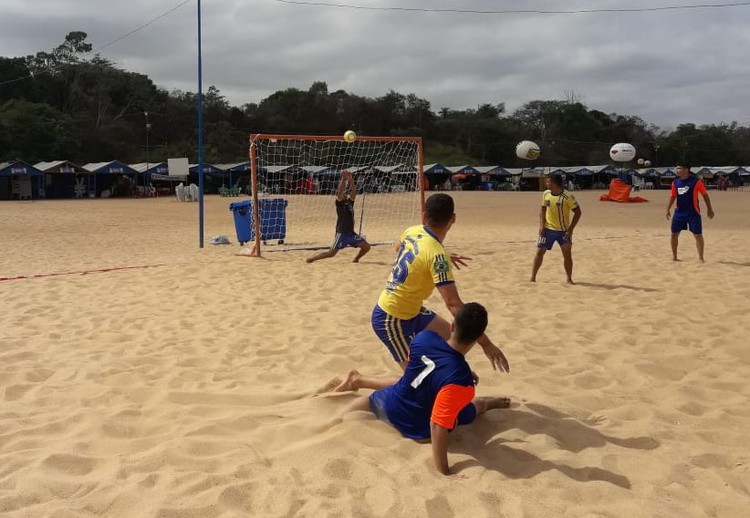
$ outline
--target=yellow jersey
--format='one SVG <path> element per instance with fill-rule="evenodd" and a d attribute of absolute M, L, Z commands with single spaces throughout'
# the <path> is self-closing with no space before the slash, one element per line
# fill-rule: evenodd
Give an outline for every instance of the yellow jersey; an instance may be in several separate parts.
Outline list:
<path fill-rule="evenodd" d="M 431 294 L 435 286 L 453 283 L 454 279 L 449 255 L 437 237 L 426 226 L 418 225 L 406 229 L 400 238 L 401 244 L 398 255 L 386 284 L 386 288 L 379 297 L 378 304 L 387 314 L 400 319 L 411 319 L 418 315 L 424 302 Z"/>
<path fill-rule="evenodd" d="M 568 230 L 570 223 L 570 212 L 579 206 L 573 194 L 564 189 L 559 195 L 552 194 L 551 190 L 547 190 L 543 193 L 542 202 L 542 206 L 546 207 L 546 215 L 545 228 L 558 231 L 564 231 Z"/>

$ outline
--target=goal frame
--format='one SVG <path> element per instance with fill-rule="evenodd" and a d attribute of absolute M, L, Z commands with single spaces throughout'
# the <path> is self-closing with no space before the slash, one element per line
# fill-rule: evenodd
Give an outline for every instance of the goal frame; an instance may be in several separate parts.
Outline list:
<path fill-rule="evenodd" d="M 253 257 L 261 257 L 261 231 L 260 210 L 258 192 L 259 178 L 257 148 L 256 142 L 260 140 L 297 140 L 320 141 L 334 141 L 347 142 L 342 135 L 319 135 L 257 133 L 249 135 L 249 153 L 251 172 L 251 189 L 253 220 L 254 242 L 253 247 L 249 255 Z M 356 141 L 373 142 L 414 142 L 417 146 L 417 188 L 419 199 L 419 209 L 421 221 L 425 224 L 425 183 L 423 149 L 422 137 L 376 136 L 357 136 Z"/>

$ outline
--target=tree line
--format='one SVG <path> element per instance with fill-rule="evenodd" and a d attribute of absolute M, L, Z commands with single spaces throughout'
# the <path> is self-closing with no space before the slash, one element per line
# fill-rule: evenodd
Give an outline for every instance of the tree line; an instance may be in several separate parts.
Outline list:
<path fill-rule="evenodd" d="M 307 90 L 292 88 L 277 91 L 257 103 L 248 103 L 238 107 L 231 105 L 214 85 L 204 95 L 204 161 L 212 164 L 247 161 L 247 137 L 251 133 L 339 134 L 351 128 L 361 135 L 422 136 L 426 163 L 525 166 L 515 155 L 515 143 L 525 139 L 537 141 L 542 149 L 541 165 L 581 165 L 609 163 L 608 148 L 619 141 L 635 144 L 639 156 L 657 165 L 671 165 L 682 158 L 698 165 L 750 165 L 750 129 L 734 122 L 704 125 L 685 123 L 668 132 L 637 117 L 590 109 L 572 94 L 565 100 L 532 100 L 510 114 L 502 102 L 480 104 L 476 109 L 458 110 L 443 107 L 434 112 L 429 102 L 412 93 L 405 95 L 392 90 L 381 97 L 371 98 L 338 90 L 330 92 L 326 82 L 315 80 Z M 119 159 L 125 162 L 165 161 L 169 157 L 187 156 L 193 163 L 197 161 L 197 93 L 159 88 L 145 75 L 124 70 L 97 54 L 89 58 L 92 48 L 84 31 L 70 32 L 57 48 L 24 57 L 0 57 L 0 162 L 18 158 L 31 163 L 45 160 L 66 159 L 81 163 Z"/>

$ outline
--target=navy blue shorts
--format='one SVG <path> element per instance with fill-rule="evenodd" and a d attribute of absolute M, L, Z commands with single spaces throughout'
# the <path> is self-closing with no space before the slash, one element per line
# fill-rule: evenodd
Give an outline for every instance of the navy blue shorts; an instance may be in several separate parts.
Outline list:
<path fill-rule="evenodd" d="M 671 230 L 672 233 L 679 233 L 680 231 L 689 229 L 694 234 L 702 234 L 702 219 L 700 214 L 692 213 L 683 213 L 676 211 L 672 217 Z"/>
<path fill-rule="evenodd" d="M 423 422 L 416 423 L 413 419 L 413 413 L 396 412 L 396 416 L 400 415 L 404 416 L 406 415 L 411 416 L 408 423 L 401 423 L 397 417 L 393 419 L 389 418 L 389 404 L 390 396 L 394 389 L 394 385 L 374 392 L 369 396 L 370 410 L 381 420 L 389 424 L 398 430 L 403 435 L 410 438 L 418 440 L 427 439 L 431 437 L 430 426 L 430 422 L 428 418 Z M 465 425 L 470 424 L 477 418 L 477 411 L 474 403 L 468 403 L 459 413 L 457 417 L 457 425 Z"/>
<path fill-rule="evenodd" d="M 366 240 L 358 234 L 354 232 L 348 233 L 336 233 L 334 241 L 330 248 L 333 250 L 339 250 L 348 247 L 358 247 L 361 242 Z"/>
<path fill-rule="evenodd" d="M 543 236 L 539 236 L 537 244 L 537 248 L 543 248 L 547 250 L 551 250 L 555 242 L 557 242 L 561 245 L 568 244 L 572 244 L 572 240 L 565 238 L 565 231 L 558 231 L 545 228 Z"/>
<path fill-rule="evenodd" d="M 391 316 L 376 304 L 371 315 L 371 324 L 375 333 L 386 346 L 396 361 L 401 362 L 408 361 L 411 341 L 416 334 L 425 329 L 436 316 L 434 312 L 423 307 L 417 315 L 410 319 L 401 319 Z"/>

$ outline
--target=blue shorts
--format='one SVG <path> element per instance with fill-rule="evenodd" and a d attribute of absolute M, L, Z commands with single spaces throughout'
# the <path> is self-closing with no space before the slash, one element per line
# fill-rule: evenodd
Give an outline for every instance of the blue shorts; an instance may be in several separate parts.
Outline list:
<path fill-rule="evenodd" d="M 418 440 L 427 439 L 431 437 L 430 426 L 430 419 L 426 416 L 420 419 L 424 419 L 424 422 L 414 422 L 412 413 L 404 412 L 396 412 L 392 420 L 389 416 L 389 401 L 395 386 L 390 386 L 373 392 L 369 397 L 370 410 L 381 420 L 389 424 L 398 430 L 403 435 L 410 438 Z M 470 424 L 476 419 L 477 413 L 476 406 L 472 403 L 468 403 L 459 413 L 457 417 L 457 425 L 465 425 Z M 409 417 L 408 422 L 403 424 L 396 416 L 400 415 L 402 418 Z"/>
<path fill-rule="evenodd" d="M 539 236 L 537 244 L 537 248 L 542 248 L 547 250 L 551 250 L 555 242 L 557 242 L 561 245 L 572 244 L 572 240 L 565 238 L 565 231 L 558 231 L 545 228 L 543 236 Z"/>
<path fill-rule="evenodd" d="M 676 234 L 683 230 L 689 229 L 694 235 L 702 234 L 702 219 L 700 214 L 694 213 L 683 213 L 676 211 L 675 212 L 672 218 L 671 228 L 671 232 Z"/>
<path fill-rule="evenodd" d="M 348 247 L 358 247 L 361 242 L 366 240 L 358 234 L 354 232 L 348 233 L 336 233 L 334 241 L 330 248 L 333 250 L 339 250 Z"/>
<path fill-rule="evenodd" d="M 386 346 L 396 361 L 401 362 L 408 361 L 411 341 L 416 334 L 425 329 L 436 316 L 434 312 L 423 307 L 417 315 L 410 319 L 401 319 L 391 316 L 376 304 L 371 315 L 371 324 L 375 333 Z"/>

